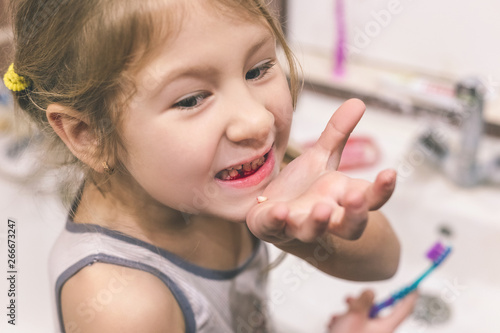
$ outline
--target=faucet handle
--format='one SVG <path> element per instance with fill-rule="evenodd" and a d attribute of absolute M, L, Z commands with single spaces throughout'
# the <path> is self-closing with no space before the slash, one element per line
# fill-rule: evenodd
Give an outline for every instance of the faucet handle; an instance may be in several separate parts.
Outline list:
<path fill-rule="evenodd" d="M 455 87 L 455 94 L 458 99 L 462 102 L 464 102 L 468 105 L 483 104 L 487 90 L 485 84 L 481 80 L 476 77 L 468 77 L 458 82 Z"/>
<path fill-rule="evenodd" d="M 436 164 L 440 164 L 449 156 L 449 151 L 447 143 L 441 135 L 435 129 L 431 128 L 424 132 L 418 137 L 417 142 L 418 147 L 428 156 L 431 161 Z"/>

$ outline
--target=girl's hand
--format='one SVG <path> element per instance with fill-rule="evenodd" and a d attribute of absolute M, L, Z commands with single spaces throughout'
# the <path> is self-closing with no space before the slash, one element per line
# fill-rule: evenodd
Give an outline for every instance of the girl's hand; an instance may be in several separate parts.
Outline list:
<path fill-rule="evenodd" d="M 284 168 L 277 178 L 270 183 L 262 195 L 269 199 L 253 207 L 247 215 L 247 224 L 252 233 L 262 240 L 279 245 L 295 240 L 303 242 L 312 242 L 327 231 L 345 239 L 358 239 L 366 227 L 369 211 L 378 209 L 388 200 L 394 190 L 396 174 L 392 169 L 380 172 L 373 183 L 362 180 L 352 179 L 336 171 L 346 141 L 365 111 L 365 104 L 356 98 L 347 101 L 334 113 L 316 144 Z"/>
<path fill-rule="evenodd" d="M 416 291 L 406 297 L 397 304 L 392 311 L 392 313 L 384 317 L 370 319 L 368 315 L 370 310 L 373 305 L 374 295 L 372 291 L 365 291 L 357 298 L 347 298 L 348 309 L 345 314 L 333 316 L 328 326 L 328 333 L 392 333 L 412 312 L 418 296 Z"/>

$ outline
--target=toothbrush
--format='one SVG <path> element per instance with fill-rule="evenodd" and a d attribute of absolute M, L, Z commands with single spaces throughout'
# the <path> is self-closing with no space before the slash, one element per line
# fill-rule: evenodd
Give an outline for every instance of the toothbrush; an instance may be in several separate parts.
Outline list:
<path fill-rule="evenodd" d="M 337 38 L 334 59 L 333 58 L 334 66 L 334 73 L 333 73 L 335 77 L 340 77 L 344 76 L 345 72 L 346 58 L 346 30 L 345 13 L 344 0 L 336 0 L 335 13 L 335 19 L 337 26 Z"/>
<path fill-rule="evenodd" d="M 432 261 L 432 265 L 421 275 L 411 284 L 402 288 L 393 294 L 384 301 L 374 305 L 371 309 L 369 314 L 370 318 L 375 318 L 381 310 L 394 304 L 398 301 L 406 296 L 410 293 L 413 292 L 424 279 L 441 264 L 451 251 L 451 247 L 443 245 L 441 242 L 437 242 L 427 253 L 427 258 Z"/>

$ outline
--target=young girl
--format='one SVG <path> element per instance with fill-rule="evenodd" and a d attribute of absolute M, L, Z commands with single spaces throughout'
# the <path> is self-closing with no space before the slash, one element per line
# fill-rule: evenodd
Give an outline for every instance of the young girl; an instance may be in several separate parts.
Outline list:
<path fill-rule="evenodd" d="M 316 145 L 280 172 L 280 162 L 285 154 L 298 87 L 296 68 L 281 30 L 262 0 L 85 0 L 20 0 L 13 2 L 16 58 L 5 77 L 6 85 L 15 92 L 16 101 L 54 142 L 51 151 L 65 164 L 77 164 L 85 176 L 64 229 L 54 248 L 51 269 L 60 327 L 64 332 L 270 332 L 266 310 L 267 252 L 262 240 L 304 259 L 330 275 L 351 280 L 372 280 L 388 278 L 396 272 L 400 245 L 385 218 L 375 210 L 386 202 L 394 190 L 395 174 L 391 169 L 381 172 L 373 183 L 349 178 L 336 171 L 344 143 L 365 110 L 362 101 L 348 100 L 333 116 Z M 331 332 L 385 332 L 393 329 L 410 312 L 412 301 L 408 301 L 386 321 L 372 321 L 367 318 L 371 295 L 365 294 L 350 303 L 350 312 L 331 321 Z M 285 52 L 291 76 L 290 85 L 278 62 L 277 43 Z"/>

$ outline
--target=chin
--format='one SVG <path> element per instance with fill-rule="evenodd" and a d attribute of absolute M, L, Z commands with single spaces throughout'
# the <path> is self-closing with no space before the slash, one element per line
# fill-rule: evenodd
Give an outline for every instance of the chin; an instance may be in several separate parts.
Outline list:
<path fill-rule="evenodd" d="M 237 223 L 246 223 L 246 220 L 247 214 L 250 209 L 250 208 L 246 209 L 240 209 L 236 211 L 232 212 L 231 212 L 224 217 L 226 220 Z M 244 212 L 243 214 L 241 213 Z"/>
<path fill-rule="evenodd" d="M 246 202 L 233 203 L 230 207 L 224 206 L 219 207 L 216 211 L 208 212 L 212 215 L 220 218 L 225 220 L 237 223 L 245 223 L 247 214 L 254 204 L 256 204 L 256 199 L 252 198 Z"/>

